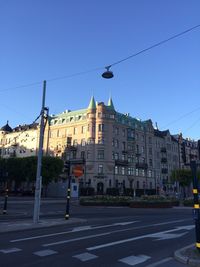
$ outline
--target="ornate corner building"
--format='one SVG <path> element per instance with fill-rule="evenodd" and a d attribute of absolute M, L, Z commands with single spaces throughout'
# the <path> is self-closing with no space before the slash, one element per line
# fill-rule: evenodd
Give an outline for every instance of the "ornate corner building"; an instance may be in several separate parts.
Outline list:
<path fill-rule="evenodd" d="M 48 123 L 46 124 L 44 138 L 44 151 L 47 155 L 60 157 L 65 161 L 71 162 L 72 170 L 74 165 L 82 165 L 83 173 L 79 180 L 80 187 L 93 187 L 97 193 L 105 193 L 107 188 L 118 188 L 123 191 L 126 188 L 131 188 L 135 190 L 148 190 L 151 194 L 162 189 L 173 189 L 173 185 L 170 181 L 171 171 L 182 167 L 181 154 L 181 147 L 184 140 L 180 141 L 180 137 L 172 136 L 169 131 L 160 131 L 154 128 L 151 120 L 142 121 L 134 118 L 127 114 L 118 113 L 115 109 L 111 97 L 106 106 L 103 102 L 97 103 L 92 96 L 88 108 L 74 111 L 67 110 L 60 114 L 49 116 Z M 20 126 L 13 129 L 7 124 L 0 131 L 0 156 L 5 157 L 16 156 L 18 157 L 36 155 L 38 146 L 39 128 L 38 124 Z M 199 147 L 197 144 L 195 152 L 199 159 Z"/>

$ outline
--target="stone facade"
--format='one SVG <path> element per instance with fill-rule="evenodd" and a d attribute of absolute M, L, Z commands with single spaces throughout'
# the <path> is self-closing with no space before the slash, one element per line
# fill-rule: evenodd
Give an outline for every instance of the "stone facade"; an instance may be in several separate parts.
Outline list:
<path fill-rule="evenodd" d="M 188 149 L 188 143 L 179 137 L 171 135 L 169 131 L 160 131 L 154 128 L 151 120 L 143 121 L 133 118 L 128 114 L 123 114 L 116 111 L 111 98 L 106 106 L 103 102 L 95 103 L 93 96 L 90 102 L 88 108 L 75 111 L 67 110 L 60 114 L 49 116 L 48 123 L 46 124 L 44 136 L 44 153 L 47 155 L 60 157 L 65 161 L 71 162 L 71 172 L 73 171 L 73 167 L 78 165 L 82 166 L 83 174 L 79 180 L 80 186 L 87 187 L 93 187 L 97 193 L 105 193 L 107 188 L 119 188 L 122 193 L 125 188 L 131 188 L 135 191 L 140 190 L 147 191 L 155 193 L 159 190 L 173 189 L 175 185 L 170 182 L 171 171 L 175 169 L 182 168 L 189 159 L 187 155 L 194 153 L 199 159 L 199 150 L 197 141 L 193 147 L 190 143 L 190 152 Z M 37 124 L 21 126 L 11 129 L 7 123 L 1 130 L 0 135 L 0 153 L 2 157 L 8 157 L 13 156 L 22 157 L 36 155 L 38 147 L 39 128 Z M 182 147 L 185 143 L 186 161 L 183 160 L 183 151 Z"/>

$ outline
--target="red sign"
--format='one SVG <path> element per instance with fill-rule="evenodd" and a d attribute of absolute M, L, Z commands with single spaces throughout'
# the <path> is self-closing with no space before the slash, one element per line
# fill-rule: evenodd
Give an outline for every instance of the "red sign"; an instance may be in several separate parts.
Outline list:
<path fill-rule="evenodd" d="M 78 177 L 83 176 L 83 166 L 79 165 L 77 165 L 73 167 L 73 173 L 75 177 Z"/>

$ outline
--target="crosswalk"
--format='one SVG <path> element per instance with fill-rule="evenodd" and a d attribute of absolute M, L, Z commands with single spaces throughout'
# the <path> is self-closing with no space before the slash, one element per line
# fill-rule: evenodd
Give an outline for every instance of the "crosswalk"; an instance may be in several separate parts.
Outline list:
<path fill-rule="evenodd" d="M 164 263 L 173 260 L 170 257 L 162 259 L 156 258 L 157 262 L 155 262 L 155 255 L 153 255 L 151 250 L 142 249 L 137 251 L 137 246 L 131 245 L 132 249 L 131 250 L 129 244 L 135 241 L 140 242 L 153 242 L 154 244 L 169 239 L 173 239 L 180 238 L 188 233 L 189 231 L 194 229 L 194 225 L 177 225 L 158 232 L 154 227 L 152 232 L 133 233 L 133 236 L 129 235 L 130 230 L 131 231 L 145 226 L 133 227 L 131 224 L 139 223 L 139 221 L 131 221 L 127 222 L 123 222 L 106 225 L 90 226 L 79 226 L 66 231 L 41 235 L 25 237 L 18 239 L 10 240 L 5 247 L 0 247 L 0 258 L 2 254 L 9 259 L 9 255 L 13 255 L 13 260 L 16 253 L 20 258 L 24 255 L 32 257 L 35 259 L 40 258 L 46 258 L 50 261 L 54 261 L 54 256 L 66 257 L 71 262 L 75 262 L 76 265 L 71 266 L 87 266 L 83 264 L 90 266 L 100 266 L 106 255 L 109 257 L 110 253 L 117 252 L 109 260 L 113 262 L 111 266 L 118 266 L 122 267 L 135 266 L 141 267 L 145 266 L 152 267 L 158 266 L 161 267 Z M 124 246 L 130 249 L 124 250 L 120 248 Z M 116 238 L 117 233 L 121 235 L 121 238 Z M 122 228 L 122 227 L 129 226 L 129 228 Z M 151 228 L 155 224 L 150 224 Z M 169 224 L 169 221 L 164 224 Z M 112 227 L 116 227 L 113 230 Z"/>
<path fill-rule="evenodd" d="M 132 266 L 142 263 L 150 259 L 151 257 L 147 255 L 129 255 L 129 256 L 122 258 L 121 258 L 116 261 L 124 263 L 125 265 Z M 82 262 L 85 262 L 97 259 L 100 257 L 97 255 L 92 253 L 84 252 L 84 253 L 73 255 L 72 254 L 72 258 L 74 258 Z M 40 257 L 45 257 L 60 253 L 58 251 L 49 249 L 42 249 L 44 250 L 40 250 L 32 252 L 33 255 Z M 13 248 L 9 248 L 0 250 L 1 253 L 5 254 L 9 254 L 18 252 L 22 252 L 22 249 L 14 247 Z"/>

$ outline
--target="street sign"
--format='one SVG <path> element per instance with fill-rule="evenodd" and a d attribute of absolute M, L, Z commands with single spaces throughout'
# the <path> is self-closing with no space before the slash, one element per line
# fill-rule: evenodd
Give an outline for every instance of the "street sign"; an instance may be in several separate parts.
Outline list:
<path fill-rule="evenodd" d="M 84 171 L 83 170 L 83 166 L 81 165 L 75 165 L 73 168 L 73 174 L 75 177 L 79 177 L 83 176 Z"/>

